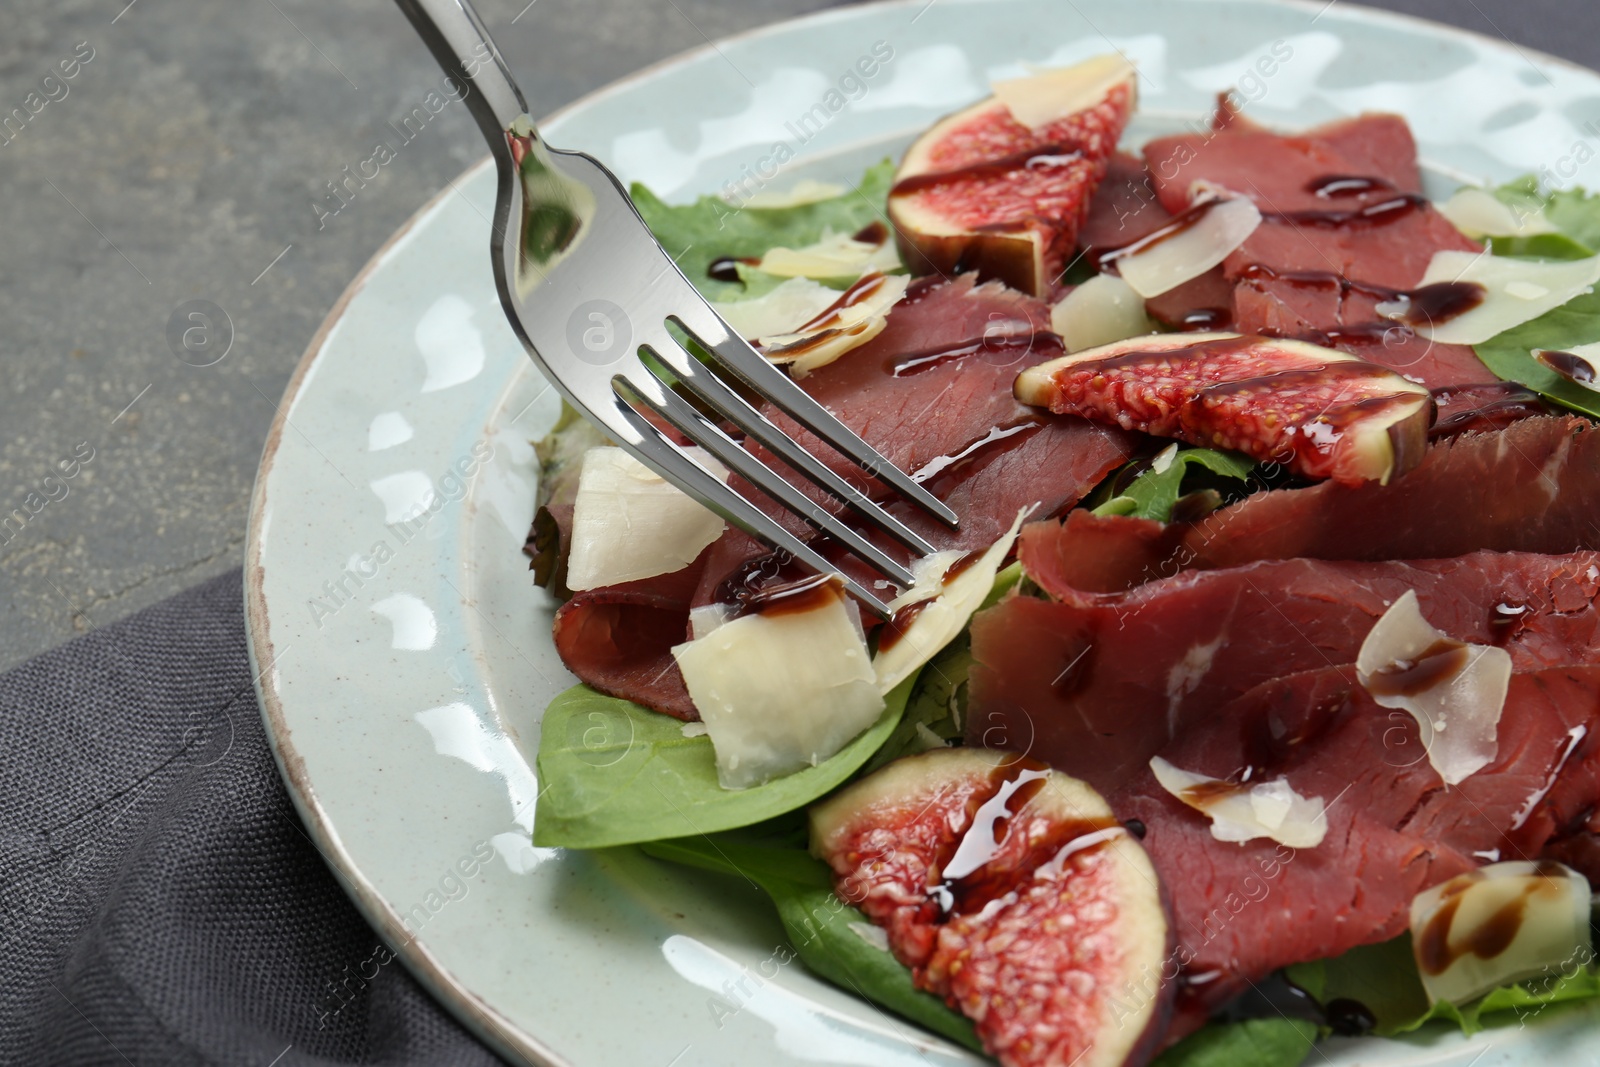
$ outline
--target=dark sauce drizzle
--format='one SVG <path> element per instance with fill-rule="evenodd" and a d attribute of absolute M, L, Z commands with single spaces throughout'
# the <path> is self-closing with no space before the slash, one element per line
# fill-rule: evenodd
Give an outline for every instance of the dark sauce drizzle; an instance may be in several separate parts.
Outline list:
<path fill-rule="evenodd" d="M 1057 144 L 1050 144 L 948 170 L 907 176 L 894 184 L 889 193 L 891 197 L 918 192 L 938 185 L 969 178 L 1001 174 L 1023 167 L 1030 167 L 1059 165 L 1081 159 L 1081 155 Z"/>
<path fill-rule="evenodd" d="M 756 258 L 724 256 L 712 260 L 707 269 L 707 274 L 711 279 L 727 283 L 737 283 L 742 281 L 738 269 L 739 264 L 754 265 L 760 264 L 760 260 Z"/>
<path fill-rule="evenodd" d="M 994 426 L 982 437 L 965 445 L 954 452 L 933 458 L 911 473 L 913 482 L 923 484 L 939 476 L 955 472 L 992 452 L 1008 451 L 1018 446 L 1028 437 L 1043 427 L 1045 421 L 1037 416 L 1022 421 Z"/>
<path fill-rule="evenodd" d="M 1496 430 L 1501 429 L 1523 418 L 1552 413 L 1553 409 L 1534 391 L 1516 383 L 1502 382 L 1470 387 L 1469 391 L 1448 387 L 1432 390 L 1438 415 L 1429 432 L 1430 439 L 1437 440 L 1466 432 Z M 1460 394 L 1466 395 L 1466 404 L 1457 404 Z"/>
<path fill-rule="evenodd" d="M 1594 389 L 1596 380 L 1595 366 L 1587 360 L 1571 352 L 1537 349 L 1533 353 L 1535 359 L 1561 377 L 1576 384 Z"/>
<path fill-rule="evenodd" d="M 1334 199 L 1356 196 L 1364 197 L 1367 193 L 1378 192 L 1389 193 L 1397 191 L 1395 186 L 1385 179 L 1373 176 L 1349 175 L 1332 174 L 1313 179 L 1306 184 L 1306 191 L 1322 199 Z"/>
<path fill-rule="evenodd" d="M 974 912 L 1014 888 L 1040 866 L 1063 854 L 1097 848 L 1128 830 L 1114 820 L 1056 823 L 1039 840 L 1025 840 L 1014 864 L 994 865 L 1007 845 L 1012 822 L 1043 787 L 1052 772 L 1046 765 L 1026 757 L 1020 757 L 995 769 L 991 777 L 992 793 L 973 810 L 968 827 L 958 840 L 950 856 L 940 864 L 940 881 L 929 890 L 944 917 Z"/>
<path fill-rule="evenodd" d="M 1465 669 L 1470 659 L 1469 645 L 1451 638 L 1440 638 L 1412 660 L 1399 660 L 1380 669 L 1367 679 L 1366 688 L 1375 696 L 1414 696 L 1427 691 L 1452 679 Z"/>

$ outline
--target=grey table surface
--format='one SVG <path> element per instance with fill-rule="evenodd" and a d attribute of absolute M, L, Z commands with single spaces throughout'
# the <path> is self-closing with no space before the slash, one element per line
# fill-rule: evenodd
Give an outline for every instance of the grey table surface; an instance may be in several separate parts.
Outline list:
<path fill-rule="evenodd" d="M 343 167 L 366 158 L 375 139 L 438 83 L 437 69 L 389 0 L 132 0 L 8 0 L 0 21 L 0 121 L 27 100 L 62 60 L 77 60 L 77 76 L 50 89 L 45 105 L 0 138 L 0 516 L 23 508 L 27 521 L 0 529 L 0 670 L 236 565 L 242 560 L 250 490 L 264 439 L 285 385 L 307 342 L 344 287 L 398 225 L 484 151 L 464 113 L 430 125 L 336 217 L 319 219 L 314 206 Z M 538 57 L 517 68 L 535 114 L 543 114 L 640 67 L 727 34 L 830 5 L 822 0 L 479 0 L 484 18 L 512 56 Z M 1591 0 L 1390 0 L 1375 5 L 1427 16 L 1600 68 L 1600 11 Z M 175 310 L 195 299 L 214 303 L 232 320 L 232 345 L 219 363 L 202 367 L 177 359 L 168 332 Z M 45 480 L 61 459 L 78 461 L 74 478 Z"/>

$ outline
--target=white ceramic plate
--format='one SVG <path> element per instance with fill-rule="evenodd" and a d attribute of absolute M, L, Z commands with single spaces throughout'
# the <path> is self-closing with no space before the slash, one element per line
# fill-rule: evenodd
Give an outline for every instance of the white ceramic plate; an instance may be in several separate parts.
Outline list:
<path fill-rule="evenodd" d="M 538 786 L 532 766 L 543 706 L 572 682 L 550 644 L 551 602 L 532 585 L 520 548 L 534 510 L 531 440 L 547 431 L 558 407 L 501 318 L 486 255 L 493 175 L 477 166 L 414 217 L 351 285 L 305 353 L 268 442 L 254 496 L 246 575 L 251 651 L 262 707 L 284 774 L 309 830 L 366 915 L 404 962 L 460 1017 L 514 1061 L 596 1067 L 686 1064 L 955 1064 L 981 1061 L 789 966 L 770 964 L 783 934 L 765 902 L 744 888 L 617 849 L 590 854 L 537 849 L 528 844 Z M 1257 119 L 1295 127 L 1370 108 L 1409 116 L 1442 195 L 1459 175 L 1498 180 L 1541 169 L 1553 180 L 1600 186 L 1600 164 L 1581 172 L 1600 136 L 1600 76 L 1505 44 L 1349 5 L 1241 0 L 917 1 L 831 11 L 697 51 L 588 97 L 542 124 L 553 143 L 587 150 L 672 200 L 721 189 L 782 188 L 803 177 L 850 180 L 941 115 L 982 95 L 989 79 L 1119 48 L 1142 66 L 1142 109 L 1128 143 L 1204 119 L 1217 91 L 1240 84 Z M 1313 1058 L 1339 1064 L 1593 1062 L 1594 1011 L 1554 1012 L 1531 1027 L 1497 1030 L 1472 1042 L 1437 1034 L 1400 1042 L 1332 1042 Z M 860 92 L 844 77 L 880 41 L 894 55 Z M 839 87 L 849 102 L 823 122 L 799 120 Z M 779 144 L 798 157 L 772 174 Z"/>

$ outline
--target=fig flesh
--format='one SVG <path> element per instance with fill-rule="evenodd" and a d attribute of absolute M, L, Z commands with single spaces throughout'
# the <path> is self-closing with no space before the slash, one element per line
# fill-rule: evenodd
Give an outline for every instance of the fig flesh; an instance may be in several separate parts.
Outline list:
<path fill-rule="evenodd" d="M 1078 232 L 1136 102 L 1136 71 L 1120 56 L 1108 55 L 1068 68 L 996 85 L 996 95 L 941 120 L 921 136 L 905 154 L 889 196 L 889 210 L 903 262 L 916 274 L 973 271 L 1039 297 L 1046 297 L 1075 248 Z"/>
<path fill-rule="evenodd" d="M 1276 463 L 1303 477 L 1352 485 L 1374 480 L 1384 484 L 1421 462 L 1434 409 L 1429 390 L 1393 371 L 1338 351 L 1301 342 L 1227 333 L 1205 333 L 1136 338 L 1065 356 L 1025 370 L 1015 381 L 1015 396 L 1024 403 L 1204 446 L 1241 452 L 1263 462 Z"/>
<path fill-rule="evenodd" d="M 890 948 L 913 972 L 915 981 L 971 1018 L 986 1047 L 1006 1067 L 1115 1067 L 1147 1063 L 1164 1035 L 1175 989 L 1164 977 L 1172 938 L 1163 895 L 1144 850 L 1092 788 L 1024 757 L 989 749 L 953 748 L 902 758 L 811 809 L 811 849 L 834 869 L 835 891 L 886 930 Z"/>

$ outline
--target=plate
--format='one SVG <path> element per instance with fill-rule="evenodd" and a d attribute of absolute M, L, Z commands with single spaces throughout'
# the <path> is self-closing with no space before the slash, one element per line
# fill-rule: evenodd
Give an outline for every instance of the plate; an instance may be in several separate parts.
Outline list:
<path fill-rule="evenodd" d="M 559 407 L 500 316 L 487 253 L 494 179 L 485 162 L 467 172 L 402 228 L 345 292 L 300 362 L 268 440 L 253 500 L 245 581 L 250 645 L 261 706 L 280 766 L 310 833 L 359 906 L 405 965 L 468 1025 L 514 1062 L 587 1067 L 693 1064 L 968 1064 L 982 1061 L 813 978 L 786 958 L 777 918 L 752 890 L 618 849 L 587 853 L 532 848 L 529 842 L 539 784 L 533 766 L 542 708 L 572 681 L 550 644 L 551 600 L 533 586 L 520 550 L 533 512 L 535 464 L 529 441 L 546 433 Z M 1345 4 L 1186 0 L 1083 4 L 1059 0 L 917 1 L 835 10 L 723 42 L 649 70 L 584 99 L 541 124 L 553 144 L 586 150 L 671 200 L 719 190 L 738 199 L 808 178 L 851 180 L 941 115 L 983 95 L 987 81 L 1117 48 L 1141 64 L 1143 105 L 1128 142 L 1202 122 L 1217 92 L 1237 84 L 1259 121 L 1297 127 L 1368 108 L 1402 111 L 1413 123 L 1438 196 L 1464 178 L 1502 180 L 1536 169 L 1559 183 L 1600 181 L 1590 160 L 1600 129 L 1600 75 L 1480 37 Z M 1399 1042 L 1329 1042 L 1317 1058 L 1333 1064 L 1574 1063 L 1600 1012 L 1552 1010 L 1535 1025 L 1496 1030 L 1471 1042 L 1441 1033 Z M 868 79 L 855 68 L 874 48 L 891 54 Z"/>

